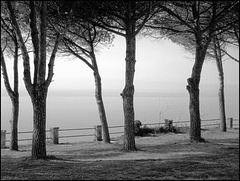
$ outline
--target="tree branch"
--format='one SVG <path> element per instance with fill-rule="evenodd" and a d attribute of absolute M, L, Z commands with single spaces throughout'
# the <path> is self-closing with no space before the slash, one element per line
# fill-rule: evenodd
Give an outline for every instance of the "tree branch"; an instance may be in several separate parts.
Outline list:
<path fill-rule="evenodd" d="M 10 17 L 12 22 L 13 28 L 18 38 L 18 39 L 23 56 L 24 75 L 24 79 L 25 85 L 27 89 L 27 90 L 31 92 L 32 86 L 31 79 L 30 66 L 29 61 L 29 57 L 26 46 L 25 45 L 22 36 L 21 32 L 17 23 L 13 8 L 12 9 L 11 1 L 6 1 L 8 9 L 10 13 Z"/>
<path fill-rule="evenodd" d="M 30 1 L 30 10 L 31 8 L 30 15 L 30 22 L 31 34 L 33 47 L 34 53 L 34 77 L 33 86 L 36 87 L 37 85 L 38 76 L 39 66 L 38 67 L 39 61 L 39 41 L 37 25 L 36 14 L 35 6 L 34 1 Z"/>
<path fill-rule="evenodd" d="M 121 28 L 113 26 L 111 26 L 106 23 L 102 21 L 99 22 L 101 23 L 92 22 L 93 24 L 99 27 L 107 30 L 108 31 L 112 32 L 121 36 L 125 37 L 125 34 L 115 30 L 113 29 L 117 29 L 122 30 Z"/>
<path fill-rule="evenodd" d="M 230 55 L 228 52 L 222 49 L 221 50 L 222 52 L 228 56 L 233 60 L 239 63 L 239 60 Z"/>
<path fill-rule="evenodd" d="M 72 20 L 73 12 L 73 8 L 70 11 L 68 18 L 68 20 L 66 24 L 66 26 L 64 30 L 61 34 L 58 34 L 56 39 L 52 53 L 49 61 L 48 68 L 48 76 L 46 81 L 45 82 L 46 85 L 49 86 L 52 80 L 53 74 L 54 76 L 53 69 L 55 58 L 59 44 L 60 42 L 63 38 L 67 31 L 70 26 Z M 74 6 L 74 2 L 72 6 L 72 7 Z"/>
<path fill-rule="evenodd" d="M 82 47 L 78 45 L 70 39 L 66 37 L 64 37 L 64 40 L 68 41 L 69 43 L 78 48 L 82 51 L 83 54 L 84 52 L 84 56 L 85 54 L 88 58 L 89 57 L 90 51 L 89 51 Z"/>
<path fill-rule="evenodd" d="M 94 67 L 84 58 L 78 54 L 67 45 L 65 43 L 65 45 L 72 54 L 81 60 L 85 63 L 88 65 L 86 66 L 88 66 L 94 71 L 95 71 Z"/>
<path fill-rule="evenodd" d="M 15 49 L 14 54 L 14 63 L 13 67 L 14 75 L 14 92 L 15 96 L 18 96 L 18 81 L 19 83 L 18 78 L 18 47 L 19 49 L 17 39 L 16 37 L 14 40 Z"/>
<path fill-rule="evenodd" d="M 4 81 L 4 82 L 7 92 L 11 98 L 14 96 L 14 93 L 10 85 L 8 75 L 6 66 L 4 57 L 3 52 L 1 47 L 1 53 L 0 51 L 1 55 L 1 63 L 2 73 Z"/>
<path fill-rule="evenodd" d="M 143 27 L 148 20 L 148 19 L 150 12 L 150 8 L 148 12 L 145 16 L 144 19 L 135 32 L 134 31 L 134 36 L 136 36 Z"/>
<path fill-rule="evenodd" d="M 46 69 L 46 36 L 47 30 L 46 26 L 47 12 L 47 1 L 42 1 L 40 13 L 40 50 L 39 69 L 38 67 L 39 75 L 37 80 L 39 84 L 43 83 L 45 81 Z"/>
<path fill-rule="evenodd" d="M 173 28 L 167 27 L 154 26 L 150 25 L 145 25 L 145 27 L 155 29 L 160 29 L 167 30 L 171 31 L 175 33 L 194 33 L 190 30 L 178 30 Z"/>
<path fill-rule="evenodd" d="M 194 27 L 193 27 L 188 23 L 185 21 L 178 15 L 168 8 L 164 6 L 161 5 L 162 9 L 174 17 L 175 17 L 181 22 L 189 28 L 194 31 Z"/>

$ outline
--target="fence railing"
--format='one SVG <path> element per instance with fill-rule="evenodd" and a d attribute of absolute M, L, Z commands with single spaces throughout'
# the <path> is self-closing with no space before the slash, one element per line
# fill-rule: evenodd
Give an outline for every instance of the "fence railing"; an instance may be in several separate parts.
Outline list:
<path fill-rule="evenodd" d="M 50 141 L 53 144 L 59 144 L 59 138 L 63 138 L 84 137 L 93 137 L 95 141 L 101 141 L 102 139 L 102 129 L 101 125 L 97 125 L 92 128 L 84 128 L 64 129 L 59 129 L 59 127 L 54 127 L 49 129 L 51 130 L 46 130 L 46 133 L 49 132 L 49 136 L 46 137 L 46 141 Z M 205 120 L 201 120 L 201 126 L 202 128 L 207 127 L 219 127 L 220 123 L 219 119 L 209 119 Z M 227 121 L 227 128 L 239 128 L 239 119 L 228 118 Z M 1 130 L 1 148 L 7 147 L 6 146 L 6 142 L 10 142 L 10 140 L 5 138 L 9 135 L 11 134 L 5 131 L 7 130 Z M 189 127 L 190 125 L 190 121 L 178 121 L 176 122 L 172 122 L 173 126 L 180 127 Z M 125 126 L 109 126 L 109 130 L 118 129 L 118 130 L 114 132 L 110 131 L 110 135 L 123 134 L 123 129 L 119 131 L 119 128 L 123 128 Z M 70 132 L 77 131 L 87 131 L 91 130 L 94 132 L 90 134 L 80 134 L 68 135 L 64 135 L 63 132 L 67 132 L 72 131 Z M 165 124 L 167 123 L 162 122 L 160 123 L 156 123 L 142 124 L 142 126 L 146 126 L 150 127 L 155 126 L 160 126 Z M 34 132 L 32 131 L 25 131 L 23 132 L 18 132 L 19 136 L 21 134 L 31 134 Z M 18 139 L 18 141 L 30 141 L 33 139 L 29 138 L 20 138 L 22 139 Z M 61 132 L 62 134 L 59 133 Z"/>

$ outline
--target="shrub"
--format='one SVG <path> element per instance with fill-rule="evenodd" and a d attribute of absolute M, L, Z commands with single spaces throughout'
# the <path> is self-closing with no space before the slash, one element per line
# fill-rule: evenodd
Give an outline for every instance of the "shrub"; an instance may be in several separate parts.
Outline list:
<path fill-rule="evenodd" d="M 173 127 L 161 127 L 157 128 L 156 133 L 169 133 L 170 132 L 177 133 L 178 131 L 176 127 L 172 126 Z"/>
<path fill-rule="evenodd" d="M 177 128 L 173 126 L 165 127 L 167 126 L 163 127 L 156 127 L 154 128 L 148 127 L 145 125 L 142 127 L 141 128 L 142 124 L 141 121 L 137 120 L 133 123 L 135 123 L 135 136 L 145 136 L 149 134 L 154 134 L 165 133 L 174 132 L 172 133 L 177 133 L 179 132 Z"/>
<path fill-rule="evenodd" d="M 145 125 L 144 127 L 140 128 L 140 136 L 144 136 L 150 133 L 154 133 L 155 132 L 154 128 L 150 128 Z"/>

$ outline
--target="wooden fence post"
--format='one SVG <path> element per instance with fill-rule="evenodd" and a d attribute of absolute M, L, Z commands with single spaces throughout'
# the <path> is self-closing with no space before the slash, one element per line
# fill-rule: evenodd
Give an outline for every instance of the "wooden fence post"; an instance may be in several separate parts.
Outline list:
<path fill-rule="evenodd" d="M 98 126 L 94 126 L 95 132 L 95 139 L 93 140 L 98 141 L 102 141 L 103 140 L 102 137 L 102 126 L 100 125 L 96 125 Z"/>
<path fill-rule="evenodd" d="M 50 132 L 52 140 L 52 143 L 55 144 L 59 144 L 59 127 L 52 127 L 51 129 L 50 127 Z"/>
<path fill-rule="evenodd" d="M 229 128 L 233 128 L 233 118 L 229 118 Z"/>
<path fill-rule="evenodd" d="M 6 130 L 1 130 L 1 148 L 5 148 L 6 146 Z"/>

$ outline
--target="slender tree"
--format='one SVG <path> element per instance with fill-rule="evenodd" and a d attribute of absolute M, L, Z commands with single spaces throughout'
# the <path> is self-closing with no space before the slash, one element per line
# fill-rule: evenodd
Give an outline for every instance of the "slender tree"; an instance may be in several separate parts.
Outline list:
<path fill-rule="evenodd" d="M 2 9 L 1 18 L 1 45 L 4 46 L 3 50 L 1 46 L 1 63 L 2 73 L 6 90 L 9 96 L 12 103 L 12 118 L 10 121 L 11 128 L 10 135 L 10 145 L 9 149 L 12 150 L 18 150 L 18 128 L 19 106 L 19 95 L 18 86 L 19 82 L 18 77 L 18 60 L 19 54 L 18 56 L 19 47 L 16 35 L 13 30 L 10 23 L 7 11 L 6 10 L 6 4 L 3 2 L 1 2 L 1 11 Z M 14 80 L 13 89 L 12 89 L 9 81 L 7 69 L 5 61 L 4 50 L 6 55 L 11 58 L 13 58 L 13 64 Z"/>
<path fill-rule="evenodd" d="M 223 57 L 226 55 L 231 59 L 237 62 L 240 62 L 229 54 L 228 55 L 226 48 L 230 41 L 232 45 L 232 40 L 230 39 L 229 41 L 229 34 L 227 34 L 227 36 L 225 31 L 224 33 L 214 36 L 213 40 L 207 53 L 207 56 L 213 59 L 215 59 L 219 76 L 219 89 L 218 93 L 219 101 L 219 105 L 220 125 L 220 129 L 222 132 L 226 132 L 227 131 L 226 120 L 225 104 L 224 85 L 224 80 L 223 61 Z"/>
<path fill-rule="evenodd" d="M 10 85 L 7 70 L 2 48 L 1 49 L 1 65 L 4 82 L 7 92 L 11 100 L 12 104 L 12 118 L 10 121 L 11 128 L 10 135 L 11 135 L 10 140 L 10 145 L 9 149 L 17 151 L 18 149 L 18 126 L 19 108 L 19 100 L 18 81 L 18 48 L 19 48 L 17 43 L 14 39 L 15 46 L 14 55 L 14 64 L 13 68 L 14 74 L 14 88 L 12 89 Z"/>
<path fill-rule="evenodd" d="M 24 80 L 25 86 L 31 98 L 33 107 L 33 129 L 32 150 L 31 155 L 33 159 L 44 159 L 47 157 L 46 150 L 46 104 L 47 94 L 48 88 L 52 80 L 53 74 L 53 69 L 55 57 L 58 49 L 58 46 L 71 22 L 71 18 L 72 10 L 69 11 L 69 20 L 62 32 L 57 34 L 56 39 L 50 58 L 48 66 L 48 74 L 45 80 L 46 72 L 46 47 L 47 43 L 46 39 L 47 35 L 47 30 L 46 26 L 47 22 L 47 6 L 49 2 L 45 1 L 39 2 L 29 1 L 29 10 L 30 12 L 29 17 L 30 21 L 29 25 L 31 32 L 31 36 L 33 49 L 34 59 L 34 64 L 33 83 L 31 77 L 30 65 L 29 60 L 29 56 L 22 34 L 25 34 L 21 30 L 16 19 L 15 9 L 13 7 L 11 1 L 6 1 L 8 9 L 10 13 L 11 20 L 13 28 L 17 36 L 18 41 L 22 54 L 23 58 L 24 74 Z"/>
<path fill-rule="evenodd" d="M 238 23 L 232 23 L 227 29 L 223 29 L 223 31 L 213 33 L 215 34 L 211 43 L 210 44 L 206 54 L 207 58 L 211 58 L 215 60 L 216 62 L 217 68 L 219 75 L 219 89 L 218 94 L 219 100 L 220 130 L 224 132 L 226 132 L 227 131 L 226 120 L 225 101 L 224 88 L 224 77 L 223 64 L 223 60 L 224 56 L 229 58 L 237 62 L 240 62 L 236 58 L 229 54 L 226 49 L 230 46 L 233 47 L 239 47 L 239 31 L 236 30 L 240 28 Z M 239 22 L 239 6 L 235 6 L 229 13 L 227 13 L 225 20 L 218 24 L 216 25 L 218 26 L 222 26 L 228 24 L 229 19 L 230 19 L 234 20 L 231 22 Z"/>
<path fill-rule="evenodd" d="M 97 104 L 101 123 L 103 132 L 103 141 L 106 143 L 110 143 L 110 138 L 107 119 L 105 111 L 103 99 L 102 94 L 102 87 L 101 78 L 98 67 L 97 60 L 95 52 L 96 46 L 101 43 L 111 42 L 112 39 L 109 33 L 96 27 L 96 26 L 89 23 L 83 23 L 75 22 L 71 29 L 70 27 L 63 40 L 62 45 L 60 51 L 64 53 L 68 52 L 76 57 L 85 63 L 93 72 L 95 83 L 95 96 Z"/>
<path fill-rule="evenodd" d="M 102 127 L 103 133 L 103 141 L 106 143 L 110 143 L 110 138 L 107 120 L 107 116 L 106 116 L 102 94 L 102 85 L 100 73 L 98 67 L 96 55 L 95 51 L 102 45 L 107 46 L 105 45 L 111 44 L 113 37 L 110 33 L 102 29 L 86 20 L 90 17 L 88 15 L 86 18 L 86 10 L 88 13 L 88 10 L 92 5 L 88 3 L 80 1 L 80 2 L 76 3 L 76 10 L 73 15 L 72 25 L 66 33 L 63 39 L 62 43 L 60 43 L 59 52 L 61 56 L 73 56 L 84 62 L 93 72 L 95 83 L 95 96 L 98 108 L 99 115 Z M 56 16 L 56 12 L 52 11 L 51 15 L 51 22 L 49 25 L 49 29 L 51 29 L 52 33 L 56 32 L 56 26 L 61 27 L 67 22 L 67 18 L 60 16 Z M 58 2 L 60 6 L 67 8 L 69 5 L 65 2 Z M 51 35 L 50 38 L 52 40 Z"/>
<path fill-rule="evenodd" d="M 224 87 L 224 73 L 223 69 L 222 60 L 221 46 L 219 41 L 216 35 L 213 39 L 214 49 L 214 53 L 217 66 L 217 67 L 219 74 L 219 90 L 218 94 L 219 98 L 219 104 L 220 122 L 220 127 L 221 131 L 225 132 L 227 131 L 226 120 L 225 104 Z"/>
<path fill-rule="evenodd" d="M 216 61 L 217 68 L 219 75 L 219 89 L 218 93 L 219 103 L 220 126 L 220 130 L 223 132 L 227 131 L 226 119 L 225 102 L 224 85 L 224 81 L 223 60 L 223 56 L 225 55 L 227 56 L 234 61 L 239 63 L 239 59 L 236 58 L 231 55 L 227 52 L 226 47 L 228 47 L 228 45 L 238 47 L 239 49 L 239 23 L 238 23 L 234 23 L 234 24 L 220 34 L 216 33 L 216 36 L 214 36 L 212 46 L 212 50 L 214 57 Z M 232 9 L 231 13 L 228 14 L 229 18 L 230 19 L 234 19 L 238 22 L 239 22 L 239 6 L 239 5 Z"/>

